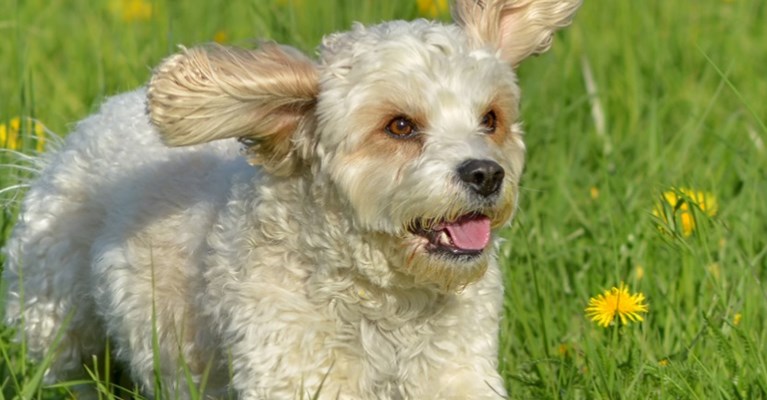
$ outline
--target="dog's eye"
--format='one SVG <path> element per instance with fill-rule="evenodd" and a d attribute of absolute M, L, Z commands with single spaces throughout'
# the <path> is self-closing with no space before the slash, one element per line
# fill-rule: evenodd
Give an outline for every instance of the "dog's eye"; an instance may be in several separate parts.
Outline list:
<path fill-rule="evenodd" d="M 485 114 L 482 118 L 480 122 L 483 132 L 490 134 L 494 133 L 497 127 L 497 117 L 494 111 L 491 110 Z"/>
<path fill-rule="evenodd" d="M 395 137 L 400 138 L 404 138 L 409 137 L 417 133 L 417 126 L 409 119 L 403 116 L 399 116 L 392 119 L 387 125 L 385 129 L 387 133 Z"/>

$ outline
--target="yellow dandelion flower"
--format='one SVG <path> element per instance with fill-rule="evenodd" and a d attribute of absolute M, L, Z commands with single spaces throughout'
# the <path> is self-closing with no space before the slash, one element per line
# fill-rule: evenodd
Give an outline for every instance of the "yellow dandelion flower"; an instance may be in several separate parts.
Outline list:
<path fill-rule="evenodd" d="M 637 281 L 642 280 L 645 274 L 645 270 L 643 266 L 641 265 L 636 265 L 635 270 L 635 277 Z"/>
<path fill-rule="evenodd" d="M 640 313 L 644 313 L 648 312 L 648 305 L 644 303 L 646 299 L 642 293 L 631 294 L 625 284 L 621 283 L 619 287 L 614 287 L 597 296 L 590 299 L 589 305 L 585 310 L 588 317 L 593 321 L 597 322 L 600 326 L 607 327 L 618 317 L 624 326 L 630 321 L 644 321 Z"/>
<path fill-rule="evenodd" d="M 742 314 L 740 313 L 735 313 L 733 317 L 733 325 L 738 327 L 741 322 L 742 318 Z"/>
<path fill-rule="evenodd" d="M 114 14 L 126 22 L 143 21 L 151 19 L 153 11 L 152 3 L 146 0 L 113 0 L 110 5 L 110 8 Z"/>
<path fill-rule="evenodd" d="M 598 188 L 596 187 L 591 187 L 589 193 L 590 191 L 590 197 L 594 200 L 598 199 L 600 195 L 600 192 Z"/>
<path fill-rule="evenodd" d="M 431 18 L 435 18 L 445 13 L 448 9 L 448 4 L 447 0 L 417 0 L 417 3 L 419 14 Z"/>
<path fill-rule="evenodd" d="M 47 139 L 46 139 L 45 135 L 45 131 L 42 125 L 36 125 L 36 130 L 35 128 L 36 135 L 36 139 L 37 139 L 35 148 L 38 153 L 42 153 L 44 151 Z M 38 128 L 38 126 L 41 128 L 38 133 L 37 126 Z"/>
<path fill-rule="evenodd" d="M 22 143 L 22 138 L 28 130 L 36 142 L 36 151 L 41 152 L 44 148 L 46 140 L 45 135 L 45 127 L 40 123 L 30 118 L 23 120 L 19 117 L 14 117 L 5 124 L 0 124 L 0 146 L 13 150 L 20 150 Z"/>
<path fill-rule="evenodd" d="M 8 128 L 5 124 L 0 124 L 0 146 L 13 150 L 16 150 L 18 146 L 18 139 L 17 135 L 13 130 Z"/>
<path fill-rule="evenodd" d="M 229 35 L 226 31 L 222 30 L 218 30 L 213 36 L 213 41 L 217 43 L 222 44 L 227 43 L 229 40 Z"/>
<path fill-rule="evenodd" d="M 691 206 L 701 211 L 706 215 L 710 217 L 715 216 L 718 210 L 718 204 L 716 198 L 712 193 L 699 191 L 687 188 L 681 188 L 663 192 L 663 199 L 666 204 L 657 203 L 652 212 L 653 215 L 665 223 L 669 223 L 669 217 L 679 221 L 681 224 L 681 229 L 684 236 L 690 236 L 693 232 L 696 226 L 695 218 L 692 211 Z M 666 210 L 672 210 L 671 216 Z"/>
<path fill-rule="evenodd" d="M 669 360 L 667 359 L 662 359 L 658 361 L 658 364 L 663 367 L 665 367 L 669 365 Z"/>

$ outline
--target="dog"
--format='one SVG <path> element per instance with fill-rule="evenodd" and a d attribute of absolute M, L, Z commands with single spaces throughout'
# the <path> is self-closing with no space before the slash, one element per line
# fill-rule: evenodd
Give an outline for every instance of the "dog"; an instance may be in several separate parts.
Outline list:
<path fill-rule="evenodd" d="M 143 393 L 150 397 L 233 396 L 243 399 L 494 399 L 506 397 L 505 383 L 497 370 L 499 321 L 502 313 L 503 279 L 495 254 L 499 230 L 509 224 L 517 206 L 525 150 L 519 112 L 520 94 L 515 69 L 524 59 L 549 49 L 554 31 L 568 25 L 582 0 L 457 0 L 452 7 L 453 23 L 390 21 L 324 37 L 315 60 L 288 46 L 268 42 L 250 50 L 211 45 L 179 50 L 156 67 L 146 87 L 107 99 L 98 112 L 79 123 L 60 149 L 45 156 L 42 172 L 31 184 L 5 251 L 6 323 L 17 326 L 33 359 L 55 354 L 45 376 L 48 381 L 83 378 L 94 357 L 104 359 L 106 344 Z"/>

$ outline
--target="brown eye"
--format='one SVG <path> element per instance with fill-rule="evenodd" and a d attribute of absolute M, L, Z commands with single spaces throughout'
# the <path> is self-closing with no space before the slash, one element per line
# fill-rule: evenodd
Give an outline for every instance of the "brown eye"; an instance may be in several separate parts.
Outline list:
<path fill-rule="evenodd" d="M 497 117 L 494 111 L 491 110 L 484 115 L 480 123 L 484 132 L 490 134 L 494 133 L 497 128 Z"/>
<path fill-rule="evenodd" d="M 403 116 L 399 116 L 392 119 L 387 125 L 385 129 L 387 133 L 397 138 L 406 138 L 411 136 L 417 132 L 417 127 L 412 121 L 407 118 Z"/>

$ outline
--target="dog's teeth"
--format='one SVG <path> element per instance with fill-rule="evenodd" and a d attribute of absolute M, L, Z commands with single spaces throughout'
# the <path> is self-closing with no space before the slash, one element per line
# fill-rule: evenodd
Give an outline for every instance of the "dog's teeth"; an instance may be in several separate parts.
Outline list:
<path fill-rule="evenodd" d="M 442 245 L 448 246 L 452 245 L 451 239 L 450 238 L 446 231 L 440 231 L 438 237 L 438 243 Z"/>

